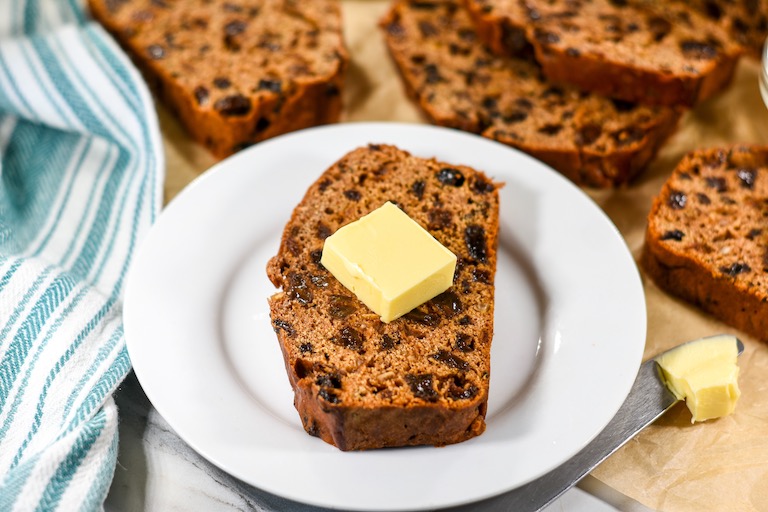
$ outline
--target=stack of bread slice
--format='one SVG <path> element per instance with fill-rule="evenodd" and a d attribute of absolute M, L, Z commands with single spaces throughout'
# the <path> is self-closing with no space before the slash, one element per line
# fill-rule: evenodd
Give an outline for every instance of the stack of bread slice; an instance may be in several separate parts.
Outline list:
<path fill-rule="evenodd" d="M 737 62 L 745 50 L 732 33 L 690 4 L 681 1 L 621 0 L 562 1 L 558 0 L 426 0 L 422 1 L 396 0 L 381 23 L 389 50 L 403 78 L 407 92 L 433 123 L 478 133 L 524 151 L 552 166 L 578 185 L 593 187 L 616 187 L 628 183 L 644 169 L 671 134 L 684 110 L 720 93 L 731 82 Z"/>

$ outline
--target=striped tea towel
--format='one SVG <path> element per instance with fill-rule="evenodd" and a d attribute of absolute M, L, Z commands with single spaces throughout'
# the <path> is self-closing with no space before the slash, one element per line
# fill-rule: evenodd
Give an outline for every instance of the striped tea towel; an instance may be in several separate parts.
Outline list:
<path fill-rule="evenodd" d="M 158 213 L 161 203 L 164 162 L 156 114 L 140 76 L 105 32 L 89 19 L 81 0 L 0 0 L 0 511 L 27 510 L 94 510 L 101 509 L 115 470 L 117 447 L 117 410 L 111 395 L 130 369 L 121 320 L 121 295 L 132 253 Z"/>

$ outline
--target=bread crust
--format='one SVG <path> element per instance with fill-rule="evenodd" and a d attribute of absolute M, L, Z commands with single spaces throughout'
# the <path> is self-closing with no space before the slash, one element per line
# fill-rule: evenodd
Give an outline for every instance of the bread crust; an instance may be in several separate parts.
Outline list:
<path fill-rule="evenodd" d="M 646 104 L 691 107 L 717 94 L 731 83 L 739 58 L 746 50 L 731 38 L 721 27 L 682 2 L 658 2 L 651 0 L 632 0 L 621 2 L 601 0 L 592 3 L 590 13 L 572 12 L 566 2 L 553 2 L 501 0 L 463 0 L 475 22 L 480 37 L 496 54 L 503 55 L 533 53 L 546 77 L 556 83 L 565 83 L 606 96 Z M 605 43 L 594 43 L 593 32 Z M 568 32 L 587 30 L 576 37 Z M 651 26 L 655 22 L 660 32 L 654 33 Z M 633 38 L 632 42 L 623 42 L 621 37 Z M 599 32 L 607 24 L 605 34 Z M 658 55 L 662 53 L 666 56 L 662 61 Z"/>
<path fill-rule="evenodd" d="M 206 3 L 200 0 L 170 3 L 139 0 L 120 2 L 105 0 L 88 0 L 91 13 L 118 41 L 131 57 L 160 101 L 177 117 L 193 139 L 206 147 L 218 158 L 226 157 L 256 142 L 299 129 L 338 121 L 342 108 L 342 93 L 348 56 L 341 32 L 341 14 L 338 0 L 318 0 L 309 4 L 297 3 L 291 8 L 296 12 L 286 12 L 275 0 L 252 0 L 241 6 L 223 2 Z M 280 25 L 297 41 L 295 49 L 282 48 L 288 45 L 271 29 Z"/>
<path fill-rule="evenodd" d="M 764 341 L 768 341 L 768 252 L 768 228 L 764 228 L 768 195 L 768 147 L 737 145 L 728 147 L 694 151 L 685 156 L 655 199 L 649 214 L 644 246 L 640 260 L 643 270 L 661 289 L 692 303 L 720 320 Z"/>
<path fill-rule="evenodd" d="M 415 157 L 392 146 L 374 144 L 348 153 L 319 177 L 293 212 L 285 228 L 277 255 L 268 262 L 267 274 L 273 284 L 282 290 L 269 298 L 270 315 L 283 355 L 288 379 L 294 391 L 294 403 L 306 431 L 345 451 L 416 445 L 446 445 L 467 440 L 484 432 L 490 373 L 490 350 L 493 333 L 493 301 L 498 229 L 498 186 L 477 170 Z M 400 318 L 386 324 L 345 288 L 319 263 L 324 239 L 337 229 L 375 209 L 388 200 L 395 203 L 459 257 L 452 288 Z"/>

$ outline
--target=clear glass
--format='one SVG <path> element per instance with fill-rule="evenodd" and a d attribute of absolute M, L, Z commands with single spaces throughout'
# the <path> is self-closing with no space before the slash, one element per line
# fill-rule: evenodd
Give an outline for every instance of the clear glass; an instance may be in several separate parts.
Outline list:
<path fill-rule="evenodd" d="M 763 48 L 762 57 L 762 67 L 759 79 L 760 89 L 761 94 L 764 102 L 768 105 L 768 40 L 767 38 Z"/>

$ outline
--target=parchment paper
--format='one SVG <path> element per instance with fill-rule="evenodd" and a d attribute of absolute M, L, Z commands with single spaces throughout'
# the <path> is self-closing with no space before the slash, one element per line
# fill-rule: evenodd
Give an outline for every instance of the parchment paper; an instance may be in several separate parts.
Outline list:
<path fill-rule="evenodd" d="M 692 426 L 687 408 L 677 406 L 600 466 L 592 475 L 611 487 L 651 508 L 666 511 L 768 511 L 768 346 L 709 317 L 694 307 L 668 296 L 643 276 L 648 310 L 648 333 L 645 356 L 650 357 L 683 341 L 723 332 L 736 333 L 747 348 L 740 358 L 742 396 L 733 416 Z M 653 198 L 677 162 L 689 150 L 738 142 L 768 143 L 768 112 L 760 97 L 758 85 L 759 63 L 744 59 L 740 65 L 735 81 L 726 93 L 698 107 L 684 116 L 678 130 L 644 174 L 634 183 L 622 190 L 586 191 L 614 221 L 636 259 L 640 255 L 647 213 Z M 377 23 L 387 8 L 388 1 L 343 1 L 346 39 L 352 60 L 347 79 L 343 121 L 380 121 L 425 122 L 418 111 L 405 97 L 402 86 L 386 51 Z M 204 149 L 191 142 L 176 121 L 158 105 L 167 158 L 166 201 L 170 201 L 184 186 L 216 162 Z"/>

